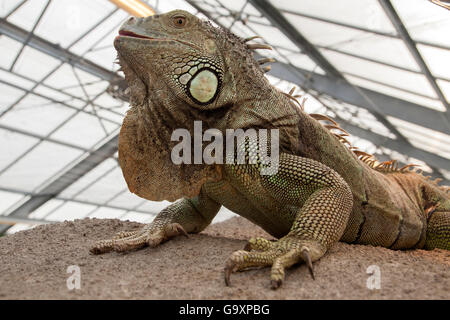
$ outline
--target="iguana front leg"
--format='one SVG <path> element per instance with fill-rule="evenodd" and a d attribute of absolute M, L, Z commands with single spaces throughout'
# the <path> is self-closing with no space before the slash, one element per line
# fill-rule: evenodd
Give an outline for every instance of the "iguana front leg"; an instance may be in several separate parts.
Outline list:
<path fill-rule="evenodd" d="M 234 252 L 226 263 L 225 272 L 225 282 L 229 286 L 231 273 L 254 267 L 272 266 L 271 273 L 271 286 L 274 290 L 281 285 L 285 276 L 285 269 L 301 261 L 306 263 L 313 277 L 312 263 L 322 257 L 329 248 L 342 236 L 352 209 L 353 202 L 352 193 L 346 182 L 334 171 L 322 164 L 313 160 L 289 155 L 281 155 L 279 171 L 275 176 L 260 176 L 261 182 L 275 200 L 294 205 L 303 203 L 288 234 L 274 242 L 259 238 L 250 240 L 247 247 L 251 252 L 241 250 Z M 306 201 L 300 200 L 306 197 Z"/>
<path fill-rule="evenodd" d="M 209 225 L 214 217 L 222 206 L 206 195 L 203 188 L 198 196 L 191 199 L 181 199 L 173 203 L 161 211 L 153 221 L 137 231 L 125 232 L 118 233 L 114 238 L 107 240 L 102 240 L 97 243 L 90 249 L 91 253 L 98 254 L 113 251 L 122 252 L 141 248 L 145 246 L 154 247 L 167 240 L 177 235 L 183 234 L 187 236 L 187 233 L 196 233 L 201 231 Z"/>

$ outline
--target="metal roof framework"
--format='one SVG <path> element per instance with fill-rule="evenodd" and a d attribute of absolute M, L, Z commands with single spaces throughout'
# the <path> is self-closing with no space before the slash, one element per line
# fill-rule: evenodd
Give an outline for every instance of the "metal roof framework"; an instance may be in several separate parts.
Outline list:
<path fill-rule="evenodd" d="M 0 93 L 9 99 L 0 103 L 0 142 L 12 151 L 0 157 L 0 225 L 0 233 L 19 229 L 25 225 L 87 217 L 111 217 L 149 222 L 165 204 L 143 200 L 131 194 L 126 187 L 116 160 L 118 130 L 127 107 L 125 102 L 113 98 L 108 94 L 110 87 L 124 80 L 110 58 L 115 55 L 111 40 L 120 24 L 128 15 L 105 0 L 81 1 L 69 8 L 86 27 L 71 28 L 66 22 L 66 34 L 57 35 L 48 32 L 54 20 L 60 23 L 56 15 L 62 12 L 61 4 L 50 0 L 38 4 L 26 0 L 13 2 L 0 10 L 0 48 L 6 48 L 7 63 L 0 64 Z M 207 19 L 242 36 L 260 35 L 275 49 L 268 55 L 278 59 L 267 76 L 273 84 L 288 91 L 295 84 L 308 96 L 307 111 L 329 114 L 337 119 L 352 135 L 351 143 L 374 154 L 380 159 L 395 158 L 403 162 L 421 162 L 431 175 L 442 178 L 449 184 L 450 176 L 449 116 L 450 66 L 442 72 L 430 58 L 430 53 L 435 51 L 450 56 L 449 42 L 436 37 L 425 37 L 427 30 L 411 24 L 411 18 L 437 12 L 437 19 L 422 23 L 445 29 L 448 23 L 439 19 L 445 10 L 429 3 L 426 12 L 410 12 L 399 1 L 373 0 L 361 1 L 384 23 L 367 26 L 355 18 L 333 15 L 332 3 L 327 0 L 315 1 L 319 6 L 310 1 L 301 1 L 295 5 L 286 1 L 233 0 L 228 2 L 217 0 L 147 1 L 159 13 L 180 7 Z M 405 62 L 371 54 L 359 47 L 359 42 L 367 46 L 367 38 L 379 43 L 393 41 L 411 56 Z M 387 79 L 376 77 L 373 66 L 400 76 Z M 340 39 L 329 43 L 326 35 L 313 32 L 320 26 Z M 410 77 L 416 77 L 419 87 L 406 87 L 401 72 Z M 368 70 L 359 70 L 358 63 L 367 64 Z M 354 69 L 344 62 L 348 60 L 356 64 Z M 420 140 L 422 136 L 424 140 L 438 142 L 425 144 Z M 46 120 L 54 113 L 57 119 Z M 83 21 L 83 13 L 91 18 Z M 31 23 L 22 23 L 25 16 Z M 268 52 L 258 51 L 258 57 Z M 343 6 L 353 0 L 345 0 Z"/>

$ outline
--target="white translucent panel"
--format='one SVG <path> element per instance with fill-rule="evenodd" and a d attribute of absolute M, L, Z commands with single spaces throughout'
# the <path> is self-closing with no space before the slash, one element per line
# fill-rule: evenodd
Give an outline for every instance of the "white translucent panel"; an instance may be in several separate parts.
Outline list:
<path fill-rule="evenodd" d="M 114 219 L 118 218 L 121 216 L 127 211 L 123 210 L 115 209 L 113 208 L 101 207 L 89 215 L 90 218 L 94 218 L 107 219 L 105 218 Z"/>
<path fill-rule="evenodd" d="M 29 214 L 28 218 L 35 219 L 46 219 L 47 216 L 65 203 L 64 202 L 63 200 L 55 199 L 50 199 L 50 200 L 46 202 L 42 205 Z"/>
<path fill-rule="evenodd" d="M 24 99 L 11 110 L 2 117 L 0 119 L 0 123 L 34 133 L 42 135 L 45 135 L 49 133 L 53 130 L 66 119 L 73 114 L 75 111 L 59 104 L 54 104 L 48 100 L 44 99 L 32 94 L 28 94 Z"/>
<path fill-rule="evenodd" d="M 377 83 L 349 75 L 346 75 L 346 77 L 352 84 L 363 87 L 369 89 L 392 96 L 404 100 L 415 103 L 422 106 L 432 109 L 440 111 L 445 111 L 445 108 L 440 100 L 428 98 L 411 93 L 396 89 L 389 86 Z"/>
<path fill-rule="evenodd" d="M 109 84 L 107 81 L 102 81 L 97 77 L 80 69 L 76 68 L 74 70 L 77 76 L 80 80 L 83 85 L 84 89 L 89 96 L 96 95 L 107 88 Z"/>
<path fill-rule="evenodd" d="M 242 12 L 253 16 L 259 17 L 258 18 L 264 19 L 266 18 L 262 16 L 261 12 L 257 9 L 251 4 L 247 0 L 247 4 Z"/>
<path fill-rule="evenodd" d="M 450 180 L 450 171 L 448 170 L 440 169 L 442 170 L 439 170 L 442 175 L 448 180 Z"/>
<path fill-rule="evenodd" d="M 69 64 L 65 64 L 60 67 L 50 76 L 43 83 L 54 88 L 62 89 L 65 88 L 79 85 L 79 83 L 75 76 L 73 71 L 72 66 L 68 65 Z"/>
<path fill-rule="evenodd" d="M 71 221 L 77 219 L 83 219 L 91 212 L 96 208 L 96 206 L 74 202 L 69 201 L 55 211 L 46 217 L 46 220 L 55 221 Z"/>
<path fill-rule="evenodd" d="M 222 206 L 217 214 L 212 221 L 212 224 L 224 221 L 236 216 L 237 216 L 234 212 Z"/>
<path fill-rule="evenodd" d="M 22 199 L 24 196 L 23 194 L 8 192 L 4 191 L 0 191 L 0 215 L 4 214 L 6 210 Z"/>
<path fill-rule="evenodd" d="M 53 43 L 59 44 L 63 47 L 67 47 L 89 29 L 96 23 L 114 9 L 115 6 L 109 2 L 105 1 L 79 0 L 75 1 L 61 0 L 51 2 L 41 22 L 35 30 L 35 34 Z"/>
<path fill-rule="evenodd" d="M 324 71 L 310 58 L 307 55 L 288 51 L 288 50 L 279 49 L 280 51 L 283 55 L 289 62 L 291 64 L 299 68 L 309 71 L 314 71 L 315 73 L 324 74 Z"/>
<path fill-rule="evenodd" d="M 1 150 L 0 155 L 0 171 L 3 170 L 7 166 L 11 164 L 19 157 L 30 148 L 38 142 L 38 139 L 17 133 L 1 129 L 0 130 L 0 146 Z"/>
<path fill-rule="evenodd" d="M 323 22 L 295 16 L 293 15 L 286 15 L 297 27 L 300 32 L 311 42 L 317 45 L 338 49 L 341 51 L 351 53 L 383 62 L 418 71 L 419 68 L 403 41 L 399 39 L 395 39 L 366 32 L 364 32 L 330 24 Z"/>
<path fill-rule="evenodd" d="M 157 10 L 162 13 L 163 13 L 177 9 L 185 10 L 193 13 L 196 11 L 184 0 L 166 0 L 162 1 L 156 0 L 152 0 L 148 1 L 144 1 L 148 3 L 150 7 Z"/>
<path fill-rule="evenodd" d="M 124 105 L 124 102 L 121 100 L 113 98 L 112 96 L 107 93 L 103 93 L 103 94 L 96 98 L 95 103 L 107 108 L 111 108 L 119 106 Z"/>
<path fill-rule="evenodd" d="M 2 112 L 12 105 L 14 103 L 22 96 L 24 95 L 24 91 L 17 89 L 5 84 L 1 83 L 0 84 L 0 112 Z"/>
<path fill-rule="evenodd" d="M 294 51 L 298 50 L 298 47 L 278 29 L 274 27 L 257 24 L 250 22 L 246 24 L 251 27 L 258 32 L 259 35 L 268 43 L 275 46 L 279 46 Z"/>
<path fill-rule="evenodd" d="M 92 147 L 102 139 L 107 136 L 101 125 L 102 123 L 108 134 L 118 127 L 117 125 L 104 121 L 100 122 L 98 118 L 85 113 L 79 113 L 56 131 L 56 132 L 51 135 L 51 138 L 70 143 L 88 149 Z"/>
<path fill-rule="evenodd" d="M 63 89 L 64 92 L 72 95 L 82 99 L 87 99 L 86 94 L 91 99 L 105 91 L 105 90 L 109 84 L 105 81 L 96 81 L 90 82 L 84 81 L 86 82 L 81 82 L 83 83 L 83 87 L 79 86 L 76 86 L 65 89 Z"/>
<path fill-rule="evenodd" d="M 417 45 L 417 46 L 422 56 L 431 72 L 435 76 L 440 76 L 450 80 L 450 50 L 445 50 L 427 46 L 421 45 Z M 449 32 L 448 39 L 448 43 L 450 46 L 450 24 L 448 31 Z M 449 14 L 449 21 L 450 19 L 450 12 Z"/>
<path fill-rule="evenodd" d="M 347 28 L 335 25 L 290 14 L 284 14 L 288 21 L 309 41 L 314 44 L 324 46 L 337 46 L 348 42 L 357 40 L 369 36 L 367 32 Z"/>
<path fill-rule="evenodd" d="M 108 70 L 112 70 L 114 65 L 115 65 L 114 61 L 116 60 L 117 54 L 117 53 L 113 46 L 112 45 L 107 47 L 106 47 L 99 50 L 92 51 L 85 54 L 85 58 L 107 69 Z M 117 34 L 110 34 L 109 38 L 111 39 L 111 45 L 113 42 L 113 40 L 116 35 Z"/>
<path fill-rule="evenodd" d="M 31 229 L 35 227 L 35 225 L 30 224 L 18 223 L 14 225 L 11 228 L 6 231 L 6 234 L 13 234 L 17 232 L 26 230 Z"/>
<path fill-rule="evenodd" d="M 406 27 L 411 37 L 416 40 L 422 40 L 433 43 L 441 44 L 445 46 L 450 46 L 450 24 L 449 11 L 428 1 L 418 0 L 393 0 L 392 2 L 403 23 Z"/>
<path fill-rule="evenodd" d="M 423 75 L 401 70 L 395 68 L 364 60 L 342 54 L 322 49 L 320 50 L 327 60 L 340 71 L 353 75 L 360 76 L 389 85 L 421 94 L 433 98 L 437 98 L 436 94 L 427 79 Z"/>
<path fill-rule="evenodd" d="M 73 98 L 68 95 L 63 93 L 63 91 L 59 90 L 54 90 L 49 88 L 42 85 L 40 85 L 34 89 L 32 91 L 36 93 L 52 99 L 66 103 L 70 105 L 72 105 Z"/>
<path fill-rule="evenodd" d="M 73 46 L 70 50 L 72 52 L 79 55 L 84 55 L 86 52 L 104 39 L 104 37 L 111 33 L 115 33 L 117 35 L 118 30 L 121 24 L 129 16 L 124 10 L 119 10 L 112 15 L 105 21 L 101 24 L 95 28 L 95 30 L 91 32 Z"/>
<path fill-rule="evenodd" d="M 31 31 L 40 14 L 46 5 L 47 1 L 37 0 L 39 1 L 33 0 L 35 1 L 28 1 L 10 16 L 9 16 L 7 20 L 12 23 L 28 31 Z"/>
<path fill-rule="evenodd" d="M 246 38 L 250 37 L 255 36 L 255 32 L 254 32 L 245 26 L 240 23 L 235 23 L 231 29 L 229 30 L 232 32 L 236 35 L 242 38 Z M 270 39 L 267 39 L 267 41 L 270 41 Z"/>
<path fill-rule="evenodd" d="M 0 36 L 0 51 L 2 55 L 2 59 L 0 59 L 0 67 L 2 67 L 6 69 L 9 69 L 16 56 L 20 50 L 22 46 L 22 44 L 6 36 Z"/>
<path fill-rule="evenodd" d="M 24 89 L 31 89 L 35 84 L 36 83 L 25 79 L 22 77 L 6 71 L 0 70 L 0 78 L 1 80 Z"/>
<path fill-rule="evenodd" d="M 81 81 L 88 96 L 96 95 L 105 90 L 108 85 L 107 81 L 102 81 L 97 77 L 78 68 L 74 68 L 68 64 L 64 64 L 49 77 L 43 83 L 53 88 L 61 89 L 63 93 L 67 93 L 82 99 L 86 99 L 86 96 L 83 90 L 80 86 Z M 80 103 L 84 106 L 85 103 Z"/>
<path fill-rule="evenodd" d="M 421 71 L 419 67 L 403 41 L 399 39 L 395 39 L 372 34 L 367 34 L 366 36 L 353 40 L 355 41 L 345 42 L 332 47 L 338 49 L 341 51 L 346 52 L 364 57 L 398 66 L 417 71 Z"/>
<path fill-rule="evenodd" d="M 231 10 L 235 12 L 237 11 L 238 12 L 243 8 L 246 3 L 246 1 L 244 0 L 236 0 L 232 1 L 219 1 L 219 3 L 229 10 Z"/>
<path fill-rule="evenodd" d="M 76 181 L 63 191 L 60 195 L 65 198 L 71 198 L 86 188 L 91 184 L 95 182 L 103 175 L 114 168 L 116 168 L 118 165 L 117 161 L 111 159 L 107 159 L 91 170 Z"/>
<path fill-rule="evenodd" d="M 116 123 L 121 124 L 123 120 L 124 114 L 123 112 L 123 115 L 119 115 L 115 113 L 110 112 L 109 110 L 99 109 L 97 107 L 97 114 L 102 117 L 109 120 L 113 121 Z M 127 107 L 122 107 L 124 108 L 117 109 L 113 109 L 114 111 L 119 112 L 122 110 L 126 110 L 129 108 Z"/>
<path fill-rule="evenodd" d="M 0 3 L 0 16 L 3 17 L 8 14 L 9 14 L 11 10 L 12 10 L 17 6 L 18 2 L 18 0 L 2 0 Z"/>
<path fill-rule="evenodd" d="M 395 125 L 400 132 L 410 141 L 412 145 L 416 147 L 436 154 L 446 158 L 450 159 L 450 136 L 446 134 L 427 128 L 396 118 L 388 116 L 388 120 Z"/>
<path fill-rule="evenodd" d="M 154 216 L 153 215 L 136 212 L 131 211 L 119 219 L 126 221 L 126 220 L 138 222 L 143 223 L 150 223 L 154 218 Z"/>
<path fill-rule="evenodd" d="M 144 200 L 136 195 L 127 190 L 123 193 L 122 193 L 113 199 L 112 201 L 108 202 L 109 205 L 114 206 L 132 209 L 132 208 L 136 207 L 141 204 Z"/>
<path fill-rule="evenodd" d="M 437 83 L 443 93 L 446 98 L 447 101 L 450 101 L 450 82 L 447 81 L 437 80 Z"/>
<path fill-rule="evenodd" d="M 297 99 L 301 102 L 304 101 L 304 111 L 308 113 L 322 113 L 325 108 L 321 102 L 320 102 L 312 96 L 306 93 L 298 87 L 298 85 L 278 78 L 270 75 L 265 75 L 271 84 L 283 92 L 289 93 L 294 86 L 296 88 L 292 95 L 303 95 Z"/>
<path fill-rule="evenodd" d="M 20 159 L 4 173 L 0 177 L 0 186 L 7 188 L 9 187 L 24 191 L 31 192 L 43 183 L 61 170 L 61 169 L 81 155 L 81 152 L 75 149 L 49 142 L 44 141 L 25 156 Z"/>
<path fill-rule="evenodd" d="M 300 1 L 282 0 L 271 0 L 274 6 L 281 9 L 308 14 L 329 20 L 336 21 L 360 27 L 386 32 L 395 33 L 395 29 L 376 0 L 304 0 Z"/>
<path fill-rule="evenodd" d="M 22 52 L 22 53 L 17 61 L 13 71 L 17 73 L 25 76 L 34 80 L 39 81 L 56 67 L 60 64 L 60 61 L 48 55 L 28 46 L 26 46 Z"/>
<path fill-rule="evenodd" d="M 323 98 L 327 101 L 327 105 L 342 119 L 348 122 L 369 130 L 380 135 L 386 136 L 395 139 L 395 135 L 391 133 L 389 129 L 376 119 L 376 117 L 367 110 L 363 108 L 353 105 Z"/>
<path fill-rule="evenodd" d="M 138 206 L 138 210 L 154 213 L 158 213 L 165 208 L 171 204 L 171 202 L 167 201 L 145 201 L 139 208 Z"/>
<path fill-rule="evenodd" d="M 113 199 L 114 196 L 127 188 L 127 186 L 123 177 L 122 172 L 118 166 L 117 168 L 108 174 L 97 181 L 89 187 L 84 191 L 75 197 L 76 199 L 93 202 L 101 204 Z"/>

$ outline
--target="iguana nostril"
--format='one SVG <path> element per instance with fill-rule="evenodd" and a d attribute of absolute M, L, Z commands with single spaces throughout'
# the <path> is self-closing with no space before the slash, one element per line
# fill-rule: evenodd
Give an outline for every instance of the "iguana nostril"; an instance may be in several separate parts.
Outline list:
<path fill-rule="evenodd" d="M 127 20 L 127 24 L 135 24 L 136 22 L 136 18 L 135 17 L 131 17 Z"/>

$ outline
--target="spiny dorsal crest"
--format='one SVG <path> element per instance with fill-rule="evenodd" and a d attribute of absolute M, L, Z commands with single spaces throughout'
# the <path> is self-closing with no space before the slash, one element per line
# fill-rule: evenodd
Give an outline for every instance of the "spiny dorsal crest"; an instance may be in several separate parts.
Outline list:
<path fill-rule="evenodd" d="M 257 43 L 253 43 L 251 44 L 247 44 L 246 47 L 251 50 L 263 49 L 272 50 L 271 46 L 267 44 Z M 263 58 L 256 61 L 259 63 L 257 64 L 262 65 L 266 63 L 271 63 L 276 61 L 275 59 L 271 58 Z M 262 39 L 262 37 L 258 36 L 254 36 L 247 38 L 246 38 L 242 40 L 246 43 L 255 39 Z M 262 71 L 265 73 L 269 72 L 271 69 L 270 64 L 269 66 L 261 67 Z"/>

